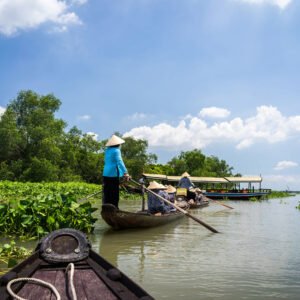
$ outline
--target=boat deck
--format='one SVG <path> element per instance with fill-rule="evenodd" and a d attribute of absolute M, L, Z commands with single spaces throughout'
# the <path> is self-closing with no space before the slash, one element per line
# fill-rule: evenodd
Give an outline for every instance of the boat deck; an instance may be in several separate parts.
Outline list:
<path fill-rule="evenodd" d="M 101 299 L 113 300 L 118 299 L 109 289 L 99 277 L 95 273 L 92 269 L 75 269 L 74 276 L 74 284 L 78 300 L 79 299 L 84 299 L 95 300 L 99 299 L 99 295 L 101 295 Z M 67 294 L 67 291 L 65 279 L 66 277 L 65 270 L 44 270 L 42 269 L 35 272 L 32 277 L 43 280 L 55 286 L 58 291 L 60 295 L 62 300 L 66 300 L 70 299 Z M 50 300 L 55 299 L 55 295 L 48 289 L 42 286 L 32 283 L 26 283 L 20 291 L 19 290 L 18 296 L 28 299 L 37 299 Z"/>

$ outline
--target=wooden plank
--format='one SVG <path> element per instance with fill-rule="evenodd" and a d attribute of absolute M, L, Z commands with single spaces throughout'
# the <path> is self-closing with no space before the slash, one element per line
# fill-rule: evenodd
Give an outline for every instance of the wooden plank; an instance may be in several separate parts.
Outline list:
<path fill-rule="evenodd" d="M 51 290 L 44 286 L 38 285 L 40 284 L 30 283 L 26 283 L 17 295 L 26 299 L 37 299 L 50 300 L 51 298 L 51 294 L 52 294 Z M 38 271 L 34 273 L 33 278 L 37 278 L 52 284 L 55 282 L 56 275 L 57 271 L 44 272 L 39 270 Z"/>
<path fill-rule="evenodd" d="M 86 296 L 86 298 L 84 299 L 93 300 L 103 299 L 110 300 L 114 300 L 118 299 L 110 290 L 103 281 L 99 278 L 95 272 L 91 269 L 92 270 L 77 270 L 76 273 L 77 277 L 76 275 L 75 281 L 76 287 L 81 287 L 84 292 Z M 80 298 L 78 297 L 78 299 L 82 299 Z"/>

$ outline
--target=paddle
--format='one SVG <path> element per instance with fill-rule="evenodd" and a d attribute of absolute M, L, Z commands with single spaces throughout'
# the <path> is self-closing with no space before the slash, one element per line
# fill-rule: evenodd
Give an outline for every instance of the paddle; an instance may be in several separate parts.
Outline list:
<path fill-rule="evenodd" d="M 204 196 L 207 200 L 208 198 L 208 201 L 211 201 L 218 204 L 228 208 L 231 209 L 235 209 L 232 207 L 227 205 L 220 202 L 216 200 L 214 200 L 208 197 Z"/>
<path fill-rule="evenodd" d="M 100 191 L 96 192 L 92 194 L 88 195 L 88 196 L 79 200 L 78 199 L 78 203 L 82 202 L 98 194 L 102 192 L 103 191 Z"/>
<path fill-rule="evenodd" d="M 181 208 L 173 203 L 167 200 L 151 190 L 145 187 L 144 188 L 145 190 L 154 195 L 166 203 L 170 205 L 186 215 L 192 219 L 197 222 L 211 231 L 215 233 L 218 233 L 218 231 L 214 228 L 201 220 L 190 214 L 185 210 Z M 132 179 L 130 179 L 133 183 L 140 186 L 141 184 Z"/>

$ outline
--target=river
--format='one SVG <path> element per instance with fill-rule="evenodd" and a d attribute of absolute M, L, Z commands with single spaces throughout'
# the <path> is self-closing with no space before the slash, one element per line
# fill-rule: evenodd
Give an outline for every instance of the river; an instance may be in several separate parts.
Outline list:
<path fill-rule="evenodd" d="M 114 231 L 110 230 L 104 222 L 100 220 L 94 233 L 90 238 L 94 249 L 138 283 L 156 299 L 267 299 L 299 299 L 300 291 L 300 211 L 294 208 L 300 199 L 300 195 L 290 198 L 266 200 L 260 202 L 232 201 L 225 202 L 236 208 L 231 210 L 215 204 L 200 210 L 193 210 L 193 214 L 222 232 L 215 235 L 191 219 L 185 218 L 177 222 L 156 228 L 138 230 Z M 139 203 L 133 202 L 121 203 L 121 208 L 133 211 L 139 209 Z"/>
<path fill-rule="evenodd" d="M 200 210 L 190 212 L 222 233 L 214 234 L 188 217 L 167 225 L 155 228 L 135 230 L 113 231 L 104 222 L 99 215 L 99 220 L 96 224 L 95 232 L 89 237 L 94 250 L 99 253 L 140 285 L 156 299 L 216 299 L 229 300 L 248 299 L 255 300 L 278 299 L 299 300 L 300 291 L 300 211 L 295 208 L 300 199 L 300 195 L 289 198 L 266 200 L 260 202 L 240 201 L 227 201 L 226 204 L 233 206 L 234 210 L 227 209 L 217 204 L 213 204 Z M 140 210 L 140 201 L 120 201 L 120 208 L 132 211 Z M 31 241 L 26 243 L 31 249 L 36 245 L 36 241 Z"/>

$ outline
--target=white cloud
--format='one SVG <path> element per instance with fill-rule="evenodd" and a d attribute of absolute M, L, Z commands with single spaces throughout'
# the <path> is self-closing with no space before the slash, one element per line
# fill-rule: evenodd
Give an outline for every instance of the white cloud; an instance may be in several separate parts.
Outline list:
<path fill-rule="evenodd" d="M 293 0 L 237 0 L 240 1 L 245 2 L 253 4 L 261 4 L 259 5 L 266 4 L 278 6 L 281 9 L 285 9 L 292 1 Z"/>
<path fill-rule="evenodd" d="M 300 115 L 288 117 L 282 115 L 280 111 L 275 107 L 271 106 L 258 106 L 254 116 L 244 119 L 238 118 L 234 118 L 228 121 L 216 122 L 210 126 L 200 117 L 193 117 L 189 119 L 179 121 L 177 126 L 173 126 L 166 123 L 161 123 L 152 127 L 148 126 L 143 126 L 134 128 L 127 132 L 124 136 L 131 136 L 148 140 L 150 146 L 167 148 L 172 149 L 181 149 L 204 148 L 212 143 L 229 142 L 235 144 L 237 149 L 244 149 L 259 142 L 270 143 L 275 143 L 284 141 L 293 136 L 300 135 Z"/>
<path fill-rule="evenodd" d="M 0 106 L 0 119 L 1 117 L 4 113 L 6 109 L 5 108 Z"/>
<path fill-rule="evenodd" d="M 90 135 L 96 142 L 98 139 L 99 135 L 93 132 L 87 132 L 87 135 Z"/>
<path fill-rule="evenodd" d="M 263 187 L 270 188 L 278 190 L 299 190 L 300 175 L 275 175 L 271 174 L 273 175 L 267 175 L 263 176 Z"/>
<path fill-rule="evenodd" d="M 22 30 L 26 30 L 36 28 L 41 25 L 49 22 L 52 23 L 60 28 L 68 28 L 69 25 L 76 24 L 81 24 L 81 21 L 75 13 L 70 11 L 72 3 L 66 0 L 16 0 L 0 0 L 0 33 L 9 36 L 14 34 Z M 86 3 L 83 1 L 75 1 L 79 4 Z"/>
<path fill-rule="evenodd" d="M 226 109 L 222 108 L 214 107 L 207 107 L 202 109 L 199 114 L 200 117 L 220 118 L 225 118 L 229 116 L 230 115 L 230 111 Z"/>
<path fill-rule="evenodd" d="M 77 118 L 82 121 L 87 121 L 91 119 L 91 116 L 89 115 L 82 115 Z"/>
<path fill-rule="evenodd" d="M 147 116 L 146 114 L 142 113 L 137 113 L 137 112 L 127 117 L 127 119 L 131 120 L 132 121 L 142 120 L 146 118 Z"/>
<path fill-rule="evenodd" d="M 274 170 L 282 170 L 294 167 L 297 167 L 298 165 L 298 163 L 291 161 L 282 161 L 278 162 L 274 168 Z"/>

